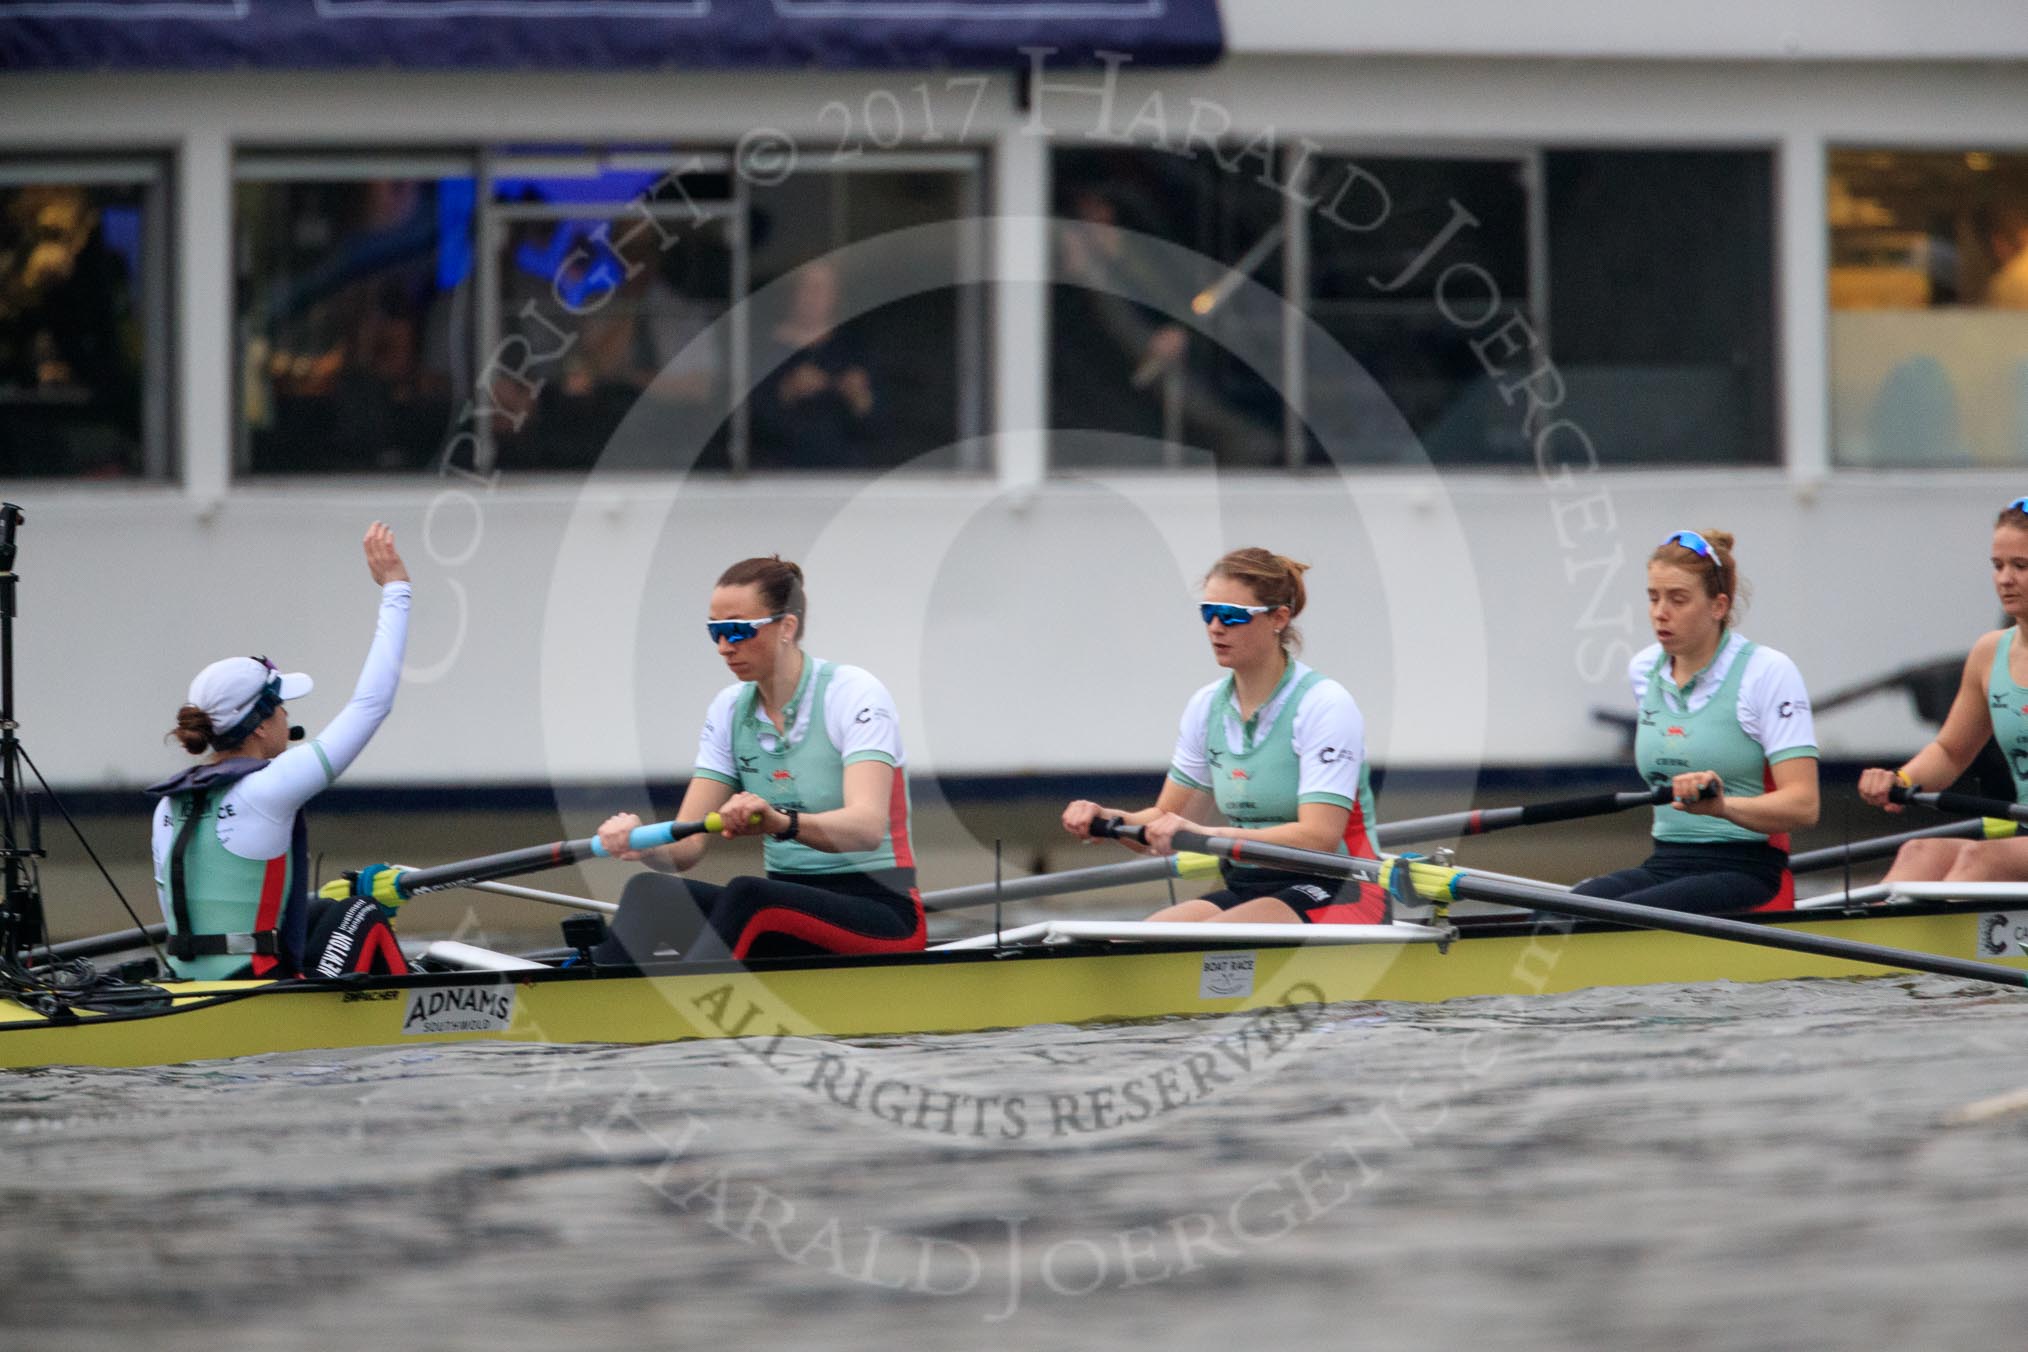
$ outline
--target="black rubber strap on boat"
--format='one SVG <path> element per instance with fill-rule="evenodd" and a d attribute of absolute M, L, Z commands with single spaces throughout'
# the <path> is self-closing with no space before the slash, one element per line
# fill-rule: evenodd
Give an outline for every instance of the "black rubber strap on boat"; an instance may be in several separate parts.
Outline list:
<path fill-rule="evenodd" d="M 183 935 L 174 936 L 169 946 L 173 955 L 180 959 L 224 955 L 253 956 L 278 956 L 280 952 L 279 935 L 275 930 L 242 933 Z"/>
<path fill-rule="evenodd" d="M 168 936 L 167 947 L 172 957 L 186 961 L 198 956 L 189 910 L 185 877 L 187 852 L 196 828 L 209 806 L 211 795 L 209 790 L 197 790 L 190 797 L 188 814 L 172 842 L 169 873 L 170 894 L 176 933 Z"/>

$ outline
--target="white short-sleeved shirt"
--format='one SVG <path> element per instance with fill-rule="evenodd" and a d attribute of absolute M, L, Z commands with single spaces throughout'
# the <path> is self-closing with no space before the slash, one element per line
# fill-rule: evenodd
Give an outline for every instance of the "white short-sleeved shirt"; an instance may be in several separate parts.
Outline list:
<path fill-rule="evenodd" d="M 1800 672 L 1788 655 L 1764 645 L 1755 645 L 1739 683 L 1736 715 L 1741 729 L 1762 747 L 1770 764 L 1817 753 L 1811 704 Z M 1701 709 L 1724 683 L 1746 639 L 1736 632 L 1729 632 L 1709 667 L 1693 676 L 1685 711 Z M 1663 656 L 1659 643 L 1644 647 L 1629 663 L 1629 677 L 1637 708 L 1645 698 L 1649 676 Z M 1685 698 L 1663 667 L 1663 703 L 1670 705 L 1684 704 Z"/>
<path fill-rule="evenodd" d="M 905 763 L 897 712 L 891 694 L 875 676 L 860 667 L 838 664 L 833 669 L 823 708 L 826 734 L 846 765 L 871 758 L 901 768 Z M 733 751 L 733 727 L 738 705 L 748 683 L 736 682 L 723 688 L 712 700 L 700 731 L 695 770 L 737 786 L 741 780 Z M 772 751 L 779 734 L 757 699 L 751 714 L 761 746 Z M 808 731 L 812 712 L 807 701 L 802 701 L 787 732 L 791 746 L 800 742 Z M 815 673 L 820 659 L 805 656 L 806 672 Z"/>
<path fill-rule="evenodd" d="M 1298 802 L 1329 802 L 1350 809 L 1359 803 L 1361 774 L 1366 758 L 1363 717 L 1350 692 L 1339 682 L 1327 678 L 1316 681 L 1304 694 L 1292 720 L 1291 738 L 1299 763 Z M 1182 713 L 1169 776 L 1188 787 L 1210 792 L 1207 734 L 1212 701 L 1225 682 L 1224 677 L 1197 690 Z M 1252 725 L 1261 736 L 1273 727 L 1283 707 L 1310 669 L 1292 658 L 1291 669 L 1278 693 L 1258 711 Z M 1244 726 L 1228 708 L 1226 719 L 1226 745 L 1251 749 Z"/>

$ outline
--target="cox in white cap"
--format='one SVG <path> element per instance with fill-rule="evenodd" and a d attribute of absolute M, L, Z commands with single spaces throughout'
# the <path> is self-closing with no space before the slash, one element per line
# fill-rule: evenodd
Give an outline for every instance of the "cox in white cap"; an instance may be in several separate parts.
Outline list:
<path fill-rule="evenodd" d="M 266 657 L 231 657 L 208 665 L 190 684 L 187 703 L 205 713 L 215 731 L 211 740 L 216 747 L 229 748 L 245 740 L 282 704 L 310 693 L 315 686 L 310 676 L 300 672 L 282 673 Z M 301 733 L 292 732 L 292 741 Z"/>

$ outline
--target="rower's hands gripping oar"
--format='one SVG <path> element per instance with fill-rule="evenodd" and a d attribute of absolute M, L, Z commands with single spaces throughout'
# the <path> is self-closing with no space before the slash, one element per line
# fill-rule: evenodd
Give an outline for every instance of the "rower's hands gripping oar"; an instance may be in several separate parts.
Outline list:
<path fill-rule="evenodd" d="M 1144 824 L 1132 824 L 1118 816 L 1094 821 L 1091 834 L 1095 837 L 1114 839 L 1129 849 L 1158 856 L 1173 856 L 1191 848 L 1178 843 L 1179 832 L 1202 833 L 1209 829 L 1174 812 L 1164 811 Z"/>
<path fill-rule="evenodd" d="M 1942 812 L 1970 816 L 2002 818 L 2018 822 L 2028 822 L 2028 805 L 1946 791 L 1934 792 L 1923 791 L 1919 787 L 1895 782 L 1887 789 L 1887 797 L 1890 804 L 1914 804 L 1926 806 Z"/>
<path fill-rule="evenodd" d="M 638 816 L 630 813 L 620 813 L 608 818 L 591 840 L 593 856 L 631 862 L 642 860 L 648 851 L 700 834 L 731 835 L 732 820 L 720 812 L 710 812 L 697 822 L 667 822 L 644 825 Z M 749 827 L 759 824 L 760 813 L 752 813 L 749 818 Z"/>
<path fill-rule="evenodd" d="M 1676 810 L 1699 815 L 1724 817 L 1725 801 L 1722 779 L 1714 771 L 1692 771 L 1674 776 L 1670 784 L 1657 786 L 1653 794 L 1656 804 L 1672 803 Z"/>
<path fill-rule="evenodd" d="M 593 857 L 613 857 L 599 837 L 595 836 L 522 848 L 421 869 L 393 870 L 392 875 L 373 873 L 366 882 L 376 900 L 384 893 L 402 902 L 424 892 L 438 891 L 565 866 Z M 697 821 L 672 821 L 634 827 L 624 836 L 623 848 L 637 852 L 654 848 L 694 835 L 722 830 L 725 822 L 714 812 Z M 349 895 L 362 895 L 355 882 Z"/>

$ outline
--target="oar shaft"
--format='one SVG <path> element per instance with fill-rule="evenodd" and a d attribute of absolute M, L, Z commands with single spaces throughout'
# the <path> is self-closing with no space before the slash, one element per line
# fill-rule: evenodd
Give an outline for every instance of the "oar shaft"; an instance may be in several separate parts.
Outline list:
<path fill-rule="evenodd" d="M 558 841 L 401 873 L 399 881 L 402 892 L 411 896 L 565 866 L 592 857 L 604 857 L 608 854 L 596 836 L 580 839 Z M 718 832 L 724 823 L 716 812 L 697 822 L 665 822 L 637 827 L 629 834 L 629 848 L 636 850 L 652 849 L 692 835 Z"/>
<path fill-rule="evenodd" d="M 2014 823 L 1991 818 L 1949 822 L 1920 829 L 1790 855 L 1789 870 L 1798 875 L 1851 862 L 1855 863 L 1893 855 L 1903 843 L 1917 839 L 1991 836 L 2010 833 Z M 1995 832 L 1995 826 L 2008 828 L 2007 832 Z"/>
<path fill-rule="evenodd" d="M 1550 913 L 1751 944 L 1888 967 L 1910 969 L 2028 989 L 2028 972 L 1986 963 L 1891 948 L 1719 917 L 1674 911 L 1560 891 L 1539 885 L 1476 878 L 1467 870 L 1454 870 L 1453 891 L 1458 897 L 1528 906 Z M 1239 862 L 1276 864 L 1332 877 L 1379 881 L 1382 869 L 1380 862 L 1178 831 L 1177 844 Z"/>
<path fill-rule="evenodd" d="M 404 872 L 399 877 L 400 888 L 411 896 L 429 892 L 465 887 L 475 883 L 520 875 L 568 865 L 593 856 L 592 839 L 560 841 Z"/>
<path fill-rule="evenodd" d="M 923 896 L 925 912 L 934 913 L 1002 902 L 1023 901 L 1174 878 L 1209 878 L 1218 875 L 1218 861 L 1207 854 L 1185 852 L 1170 856 L 1147 858 L 1060 873 L 1035 875 L 1002 884 L 976 884 L 936 891 Z"/>
<path fill-rule="evenodd" d="M 1543 803 L 1501 807 L 1437 815 L 1382 824 L 1376 831 L 1376 844 L 1391 847 L 1453 837 L 1474 836 L 1511 827 L 1545 824 L 1609 814 L 1642 806 L 1663 805 L 1672 800 L 1672 790 L 1666 785 L 1649 790 L 1620 792 L 1583 796 Z"/>

